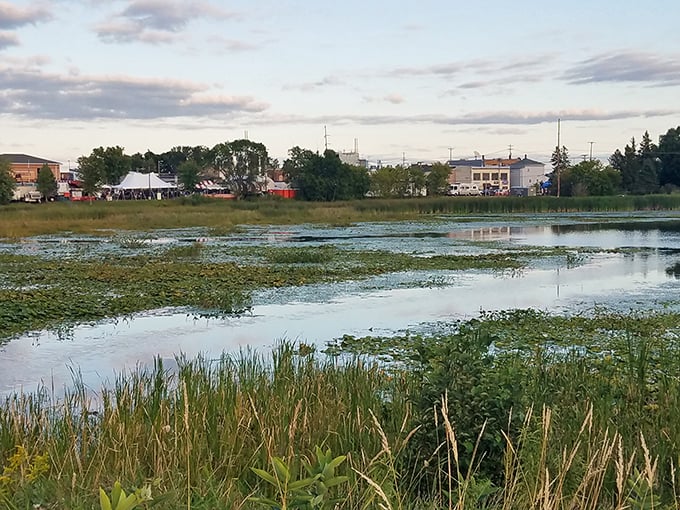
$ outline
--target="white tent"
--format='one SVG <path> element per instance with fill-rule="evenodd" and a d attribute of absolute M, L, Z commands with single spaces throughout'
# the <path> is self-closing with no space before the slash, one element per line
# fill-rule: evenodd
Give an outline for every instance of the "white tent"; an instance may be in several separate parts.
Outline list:
<path fill-rule="evenodd" d="M 175 184 L 166 182 L 159 178 L 156 173 L 145 174 L 137 172 L 129 172 L 119 185 L 113 186 L 114 189 L 123 190 L 145 190 L 174 189 L 178 188 Z"/>

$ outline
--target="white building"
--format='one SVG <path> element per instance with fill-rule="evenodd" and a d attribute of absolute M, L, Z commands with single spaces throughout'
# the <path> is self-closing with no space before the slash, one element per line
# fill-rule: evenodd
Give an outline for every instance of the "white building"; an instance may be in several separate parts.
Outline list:
<path fill-rule="evenodd" d="M 536 184 L 540 184 L 547 180 L 545 173 L 545 164 L 529 159 L 526 156 L 517 162 L 510 165 L 510 189 L 535 189 Z"/>

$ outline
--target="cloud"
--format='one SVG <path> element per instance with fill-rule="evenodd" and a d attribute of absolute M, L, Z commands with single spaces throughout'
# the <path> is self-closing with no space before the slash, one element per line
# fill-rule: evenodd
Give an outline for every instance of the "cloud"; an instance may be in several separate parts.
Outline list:
<path fill-rule="evenodd" d="M 346 84 L 343 80 L 335 76 L 326 76 L 320 80 L 313 82 L 308 82 L 296 84 L 287 84 L 283 86 L 283 90 L 299 90 L 305 92 L 307 92 L 318 88 L 322 88 L 330 86 L 338 86 Z"/>
<path fill-rule="evenodd" d="M 52 14 L 47 7 L 39 5 L 24 8 L 16 6 L 8 2 L 0 1 L 0 29 L 14 29 L 29 24 L 34 24 L 51 20 L 53 18 Z"/>
<path fill-rule="evenodd" d="M 208 37 L 208 42 L 218 47 L 220 51 L 239 52 L 254 51 L 260 49 L 261 46 L 248 42 L 226 38 L 219 36 Z"/>
<path fill-rule="evenodd" d="M 669 116 L 678 114 L 678 110 L 627 110 L 609 111 L 587 110 L 568 110 L 526 113 L 526 112 L 499 111 L 481 112 L 455 116 L 436 114 L 406 115 L 332 115 L 322 116 L 270 115 L 255 117 L 254 123 L 269 124 L 323 124 L 327 123 L 344 124 L 379 125 L 410 124 L 426 124 L 460 126 L 525 126 L 556 122 L 558 118 L 570 121 L 603 121 L 646 117 Z"/>
<path fill-rule="evenodd" d="M 2 50 L 19 44 L 18 38 L 13 33 L 9 32 L 0 32 L 0 50 Z"/>
<path fill-rule="evenodd" d="M 136 23 L 125 20 L 114 20 L 108 23 L 101 24 L 96 27 L 97 34 L 104 42 L 113 43 L 120 43 L 141 42 L 153 44 L 169 43 L 176 39 L 176 35 L 155 30 L 151 30 L 141 27 Z"/>
<path fill-rule="evenodd" d="M 133 0 L 117 15 L 113 18 L 97 25 L 95 29 L 99 37 L 105 42 L 111 42 L 126 43 L 136 41 L 155 44 L 171 42 L 177 39 L 174 35 L 184 30 L 190 22 L 199 19 L 225 19 L 237 17 L 235 13 L 229 12 L 204 1 L 191 1 L 187 2 L 164 0 Z"/>
<path fill-rule="evenodd" d="M 391 69 L 384 73 L 387 77 L 396 77 L 407 78 L 420 77 L 424 75 L 431 75 L 449 77 L 465 70 L 465 65 L 458 63 L 446 63 L 420 67 L 402 67 Z"/>
<path fill-rule="evenodd" d="M 656 85 L 680 85 L 680 60 L 677 56 L 671 59 L 651 54 L 638 52 L 621 52 L 610 54 L 603 54 L 580 62 L 566 71 L 563 78 L 570 83 L 579 84 L 609 82 L 645 82 Z"/>
<path fill-rule="evenodd" d="M 385 96 L 384 100 L 390 103 L 395 104 L 400 104 L 404 102 L 405 101 L 404 97 L 398 94 L 394 93 L 393 93 L 386 96 Z"/>
<path fill-rule="evenodd" d="M 196 116 L 217 117 L 231 116 L 247 113 L 263 112 L 267 106 L 251 97 L 210 94 L 206 87 L 196 83 L 165 80 L 140 79 L 129 77 L 83 76 L 65 76 L 45 73 L 34 69 L 18 71 L 0 67 L 0 111 L 14 116 L 39 119 L 91 120 L 96 119 L 159 119 Z"/>

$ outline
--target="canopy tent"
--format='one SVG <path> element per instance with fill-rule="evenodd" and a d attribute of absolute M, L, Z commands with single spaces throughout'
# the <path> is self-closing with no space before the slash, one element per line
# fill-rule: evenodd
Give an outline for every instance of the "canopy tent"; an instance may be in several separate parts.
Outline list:
<path fill-rule="evenodd" d="M 166 182 L 159 178 L 157 173 L 153 173 L 145 174 L 137 172 L 129 172 L 119 185 L 113 186 L 113 189 L 124 190 L 147 190 L 151 189 L 156 190 L 163 189 L 165 190 L 178 188 L 175 184 Z"/>

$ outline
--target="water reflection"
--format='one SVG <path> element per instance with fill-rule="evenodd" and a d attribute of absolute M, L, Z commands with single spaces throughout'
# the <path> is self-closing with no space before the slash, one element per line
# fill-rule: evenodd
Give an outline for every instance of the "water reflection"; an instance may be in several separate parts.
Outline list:
<path fill-rule="evenodd" d="M 672 276 L 677 279 L 680 279 L 680 262 L 676 262 L 675 264 L 666 268 L 666 274 L 670 276 Z"/>
<path fill-rule="evenodd" d="M 70 382 L 70 367 L 78 367 L 86 384 L 95 387 L 118 371 L 151 362 L 156 355 L 170 360 L 177 354 L 218 356 L 224 351 L 232 352 L 245 347 L 266 348 L 280 338 L 321 344 L 344 335 L 387 335 L 432 324 L 474 317 L 481 311 L 531 307 L 546 310 L 577 311 L 599 306 L 623 309 L 676 306 L 680 276 L 680 230 L 677 220 L 666 222 L 641 221 L 623 229 L 599 220 L 587 226 L 567 223 L 557 225 L 546 220 L 526 217 L 505 222 L 482 219 L 465 224 L 446 218 L 437 223 L 362 224 L 346 228 L 308 226 L 253 228 L 245 234 L 206 238 L 212 247 L 248 244 L 272 245 L 291 242 L 318 245 L 330 242 L 340 247 L 414 253 L 419 255 L 481 252 L 525 245 L 573 247 L 567 255 L 533 260 L 525 270 L 515 273 L 433 271 L 389 274 L 362 281 L 261 291 L 256 295 L 251 315 L 221 319 L 197 319 L 185 310 L 162 310 L 137 316 L 129 320 L 78 327 L 65 340 L 56 333 L 42 332 L 18 338 L 0 347 L 0 394 L 23 389 L 32 392 L 41 381 L 58 389 Z M 119 248 L 98 238 L 67 243 L 34 241 L 18 245 L 2 245 L 1 250 L 59 256 L 66 250 L 97 244 L 110 251 Z M 196 241 L 201 231 L 159 232 L 153 245 L 161 249 L 168 245 Z M 592 253 L 583 247 L 634 250 Z"/>

